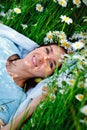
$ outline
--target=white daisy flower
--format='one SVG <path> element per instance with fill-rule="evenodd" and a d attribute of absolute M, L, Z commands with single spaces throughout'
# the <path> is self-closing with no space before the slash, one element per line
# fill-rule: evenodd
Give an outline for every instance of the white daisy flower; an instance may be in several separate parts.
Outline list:
<path fill-rule="evenodd" d="M 3 10 L 2 12 L 1 10 L 0 15 L 0 16 L 5 17 L 6 15 Z"/>
<path fill-rule="evenodd" d="M 84 88 L 84 82 L 82 81 L 80 82 L 79 82 L 77 87 L 80 88 Z"/>
<path fill-rule="evenodd" d="M 46 35 L 46 38 L 45 36 L 44 41 L 45 43 L 48 42 L 52 43 L 53 41 L 53 34 L 50 30 Z"/>
<path fill-rule="evenodd" d="M 70 42 L 69 42 L 65 39 L 60 41 L 61 42 L 61 46 L 62 46 L 66 49 L 70 49 L 71 45 Z"/>
<path fill-rule="evenodd" d="M 87 116 L 87 105 L 83 106 L 80 110 L 80 112 Z"/>
<path fill-rule="evenodd" d="M 62 7 L 66 7 L 67 5 L 67 1 L 65 0 L 58 0 L 58 2 Z"/>
<path fill-rule="evenodd" d="M 80 0 L 73 0 L 73 4 L 75 4 L 78 8 L 80 6 L 81 2 Z"/>
<path fill-rule="evenodd" d="M 56 95 L 51 93 L 50 96 L 50 100 L 53 101 L 55 100 L 56 96 Z"/>
<path fill-rule="evenodd" d="M 87 0 L 82 0 L 85 5 L 87 6 Z"/>
<path fill-rule="evenodd" d="M 19 8 L 14 8 L 14 12 L 17 14 L 20 14 L 21 13 L 21 9 Z"/>
<path fill-rule="evenodd" d="M 72 46 L 74 50 L 80 49 L 84 47 L 84 43 L 80 41 L 78 41 L 74 43 L 70 46 Z"/>
<path fill-rule="evenodd" d="M 59 92 L 62 94 L 64 94 L 65 90 L 64 89 L 60 89 Z"/>
<path fill-rule="evenodd" d="M 61 15 L 60 17 L 62 22 L 64 22 L 68 24 L 72 23 L 74 21 L 72 19 L 64 15 L 65 16 Z"/>
<path fill-rule="evenodd" d="M 29 26 L 26 24 L 22 24 L 20 25 L 24 28 L 22 29 L 25 29 Z"/>
<path fill-rule="evenodd" d="M 43 12 L 43 8 L 41 4 L 36 4 L 36 10 L 40 12 Z"/>
<path fill-rule="evenodd" d="M 83 123 L 87 124 L 87 118 L 83 118 L 85 119 L 80 119 L 80 123 L 82 123 L 85 124 Z"/>
<path fill-rule="evenodd" d="M 75 79 L 69 79 L 69 85 L 74 85 L 75 83 Z"/>
<path fill-rule="evenodd" d="M 67 38 L 65 33 L 62 31 L 60 31 L 59 36 L 60 40 L 66 40 L 66 38 Z"/>
<path fill-rule="evenodd" d="M 86 77 L 84 84 L 84 88 L 87 88 L 87 79 Z"/>
<path fill-rule="evenodd" d="M 84 97 L 84 95 L 82 94 L 79 94 L 75 95 L 75 97 L 78 101 L 82 101 Z"/>
<path fill-rule="evenodd" d="M 53 0 L 53 2 L 57 3 L 57 0 Z"/>

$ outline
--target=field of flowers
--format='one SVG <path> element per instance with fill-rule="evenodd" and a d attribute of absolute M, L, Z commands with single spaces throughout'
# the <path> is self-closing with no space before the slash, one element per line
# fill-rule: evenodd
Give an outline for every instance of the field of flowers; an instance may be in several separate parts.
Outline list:
<path fill-rule="evenodd" d="M 5 24 L 13 28 L 19 32 L 30 38 L 39 44 L 39 45 L 55 43 L 58 43 L 58 45 L 62 46 L 66 49 L 68 53 L 66 55 L 62 55 L 65 59 L 66 60 L 62 61 L 59 58 L 59 62 L 64 62 L 60 70 L 56 69 L 52 77 L 50 78 L 48 86 L 48 95 L 45 101 L 42 101 L 38 106 L 33 115 L 29 119 L 21 128 L 18 129 L 27 130 L 82 130 L 87 130 L 87 0 L 2 0 L 4 1 L 0 1 L 0 22 L 1 24 Z"/>

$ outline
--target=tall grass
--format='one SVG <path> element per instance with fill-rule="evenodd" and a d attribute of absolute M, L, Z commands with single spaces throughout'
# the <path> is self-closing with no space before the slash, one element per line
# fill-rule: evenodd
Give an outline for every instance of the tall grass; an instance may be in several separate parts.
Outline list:
<path fill-rule="evenodd" d="M 67 60 L 66 59 L 63 65 L 60 70 L 55 71 L 54 75 L 54 79 L 51 81 L 51 85 L 48 84 L 49 90 L 48 96 L 44 102 L 42 100 L 41 102 L 38 106 L 33 115 L 29 119 L 22 127 L 23 130 L 55 130 L 86 130 L 87 128 L 87 115 L 82 114 L 80 110 L 87 102 L 87 89 L 84 89 L 84 83 L 87 77 L 87 64 L 83 65 L 83 69 L 77 66 L 79 65 L 81 61 L 79 59 L 78 61 L 74 68 L 70 73 L 73 75 L 74 83 L 70 85 L 68 85 L 67 81 L 62 81 L 63 88 L 61 89 L 60 85 L 57 88 L 56 79 L 56 75 L 58 76 L 69 68 L 69 64 Z M 6 13 L 5 17 L 0 16 L 0 21 L 9 26 L 13 28 L 30 38 L 36 42 L 40 45 L 42 45 L 47 32 L 56 30 L 61 31 L 63 27 L 64 23 L 62 23 L 60 17 L 61 15 L 65 15 L 73 19 L 73 23 L 69 25 L 66 24 L 63 31 L 67 34 L 68 37 L 72 36 L 73 33 L 78 32 L 86 31 L 87 29 L 87 22 L 84 22 L 84 18 L 85 16 L 87 21 L 87 7 L 83 2 L 79 8 L 78 8 L 73 4 L 72 0 L 69 0 L 68 3 L 67 7 L 63 7 L 58 4 L 58 2 L 56 3 L 52 1 L 54 0 L 4 0 L 0 2 L 0 4 L 4 6 L 3 9 L 0 5 L 0 11 L 4 11 L 4 13 Z M 16 6 L 17 7 L 21 9 L 21 13 L 17 14 L 13 11 L 9 14 L 8 15 L 9 9 L 13 10 Z M 40 12 L 36 10 L 36 4 L 39 3 L 44 7 L 43 12 Z M 75 96 L 80 93 L 83 94 L 85 98 L 81 101 L 76 100 Z M 26 24 L 29 26 L 28 27 L 24 29 L 21 25 L 22 24 Z M 87 52 L 83 53 L 83 51 L 81 51 L 81 56 L 86 55 L 86 59 L 87 57 Z M 59 90 L 63 90 L 64 90 L 64 94 L 61 94 Z M 54 94 L 54 92 L 55 87 L 56 88 L 56 92 Z M 53 97 L 50 96 L 50 94 L 53 94 Z M 83 120 L 81 124 L 81 119 Z M 87 83 L 86 81 L 86 85 L 87 87 Z"/>

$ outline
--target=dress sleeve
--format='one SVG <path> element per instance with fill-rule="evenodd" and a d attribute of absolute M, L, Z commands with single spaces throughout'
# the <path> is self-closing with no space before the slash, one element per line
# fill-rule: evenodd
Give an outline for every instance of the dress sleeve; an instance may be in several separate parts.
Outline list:
<path fill-rule="evenodd" d="M 3 24 L 0 24 L 0 36 L 6 37 L 7 38 L 15 43 L 20 46 L 29 51 L 31 51 L 39 46 L 37 43 L 27 37 L 22 34 L 21 34 L 15 30 Z"/>

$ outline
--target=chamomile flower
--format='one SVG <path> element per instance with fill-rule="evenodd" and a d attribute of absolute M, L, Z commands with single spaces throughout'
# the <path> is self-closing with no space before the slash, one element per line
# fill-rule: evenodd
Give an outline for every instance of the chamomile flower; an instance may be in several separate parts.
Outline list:
<path fill-rule="evenodd" d="M 25 29 L 29 26 L 26 24 L 22 24 L 20 25 L 24 28 L 22 29 Z"/>
<path fill-rule="evenodd" d="M 53 2 L 57 3 L 57 0 L 53 0 Z"/>
<path fill-rule="evenodd" d="M 66 40 L 66 34 L 62 31 L 60 31 L 59 36 L 60 40 Z"/>
<path fill-rule="evenodd" d="M 48 42 L 52 43 L 53 41 L 53 34 L 50 30 L 46 35 L 46 38 L 45 36 L 44 41 L 45 43 Z"/>
<path fill-rule="evenodd" d="M 73 0 L 73 4 L 75 4 L 78 8 L 80 6 L 81 2 L 80 0 Z"/>
<path fill-rule="evenodd" d="M 64 89 L 60 89 L 59 92 L 60 94 L 64 94 L 65 92 L 65 90 Z"/>
<path fill-rule="evenodd" d="M 2 12 L 1 10 L 0 15 L 0 16 L 5 17 L 6 15 L 3 10 Z"/>
<path fill-rule="evenodd" d="M 80 88 L 84 88 L 84 82 L 82 81 L 80 82 L 79 82 L 77 87 Z"/>
<path fill-rule="evenodd" d="M 51 93 L 50 96 L 50 100 L 53 101 L 55 100 L 56 96 L 56 95 Z"/>
<path fill-rule="evenodd" d="M 80 110 L 80 112 L 87 116 L 87 105 L 83 106 Z"/>
<path fill-rule="evenodd" d="M 82 94 L 79 94 L 75 95 L 75 97 L 78 101 L 82 101 L 84 97 L 84 95 Z"/>
<path fill-rule="evenodd" d="M 85 119 L 80 119 L 80 123 L 87 124 L 87 118 L 83 118 Z"/>
<path fill-rule="evenodd" d="M 69 82 L 70 85 L 74 85 L 75 83 L 75 79 L 70 79 Z"/>
<path fill-rule="evenodd" d="M 70 46 L 72 46 L 74 50 L 80 49 L 84 47 L 84 43 L 80 41 L 78 41 L 74 43 Z"/>
<path fill-rule="evenodd" d="M 58 0 L 58 2 L 62 7 L 66 7 L 67 5 L 67 1 L 65 0 Z"/>
<path fill-rule="evenodd" d="M 68 24 L 72 23 L 74 21 L 72 19 L 64 15 L 61 15 L 60 18 L 61 18 L 61 22 L 64 22 Z"/>
<path fill-rule="evenodd" d="M 87 0 L 82 0 L 85 5 L 87 6 Z"/>
<path fill-rule="evenodd" d="M 41 4 L 36 4 L 36 10 L 39 12 L 43 12 L 43 8 Z"/>
<path fill-rule="evenodd" d="M 71 45 L 70 44 L 67 40 L 61 40 L 60 43 L 61 41 L 61 47 L 62 45 L 65 49 L 69 49 Z"/>
<path fill-rule="evenodd" d="M 21 9 L 19 8 L 14 8 L 14 12 L 17 14 L 20 14 L 21 13 Z"/>

